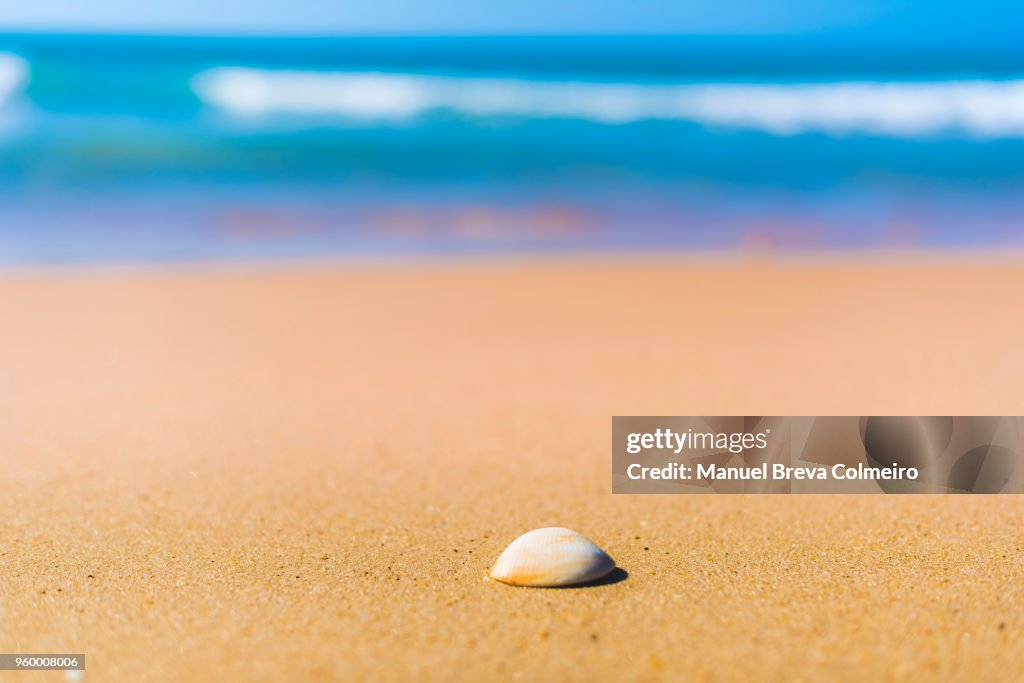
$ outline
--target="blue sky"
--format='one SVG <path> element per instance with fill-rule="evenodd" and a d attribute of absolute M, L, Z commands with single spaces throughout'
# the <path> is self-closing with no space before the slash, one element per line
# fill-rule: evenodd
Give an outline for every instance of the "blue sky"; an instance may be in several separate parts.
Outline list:
<path fill-rule="evenodd" d="M 0 30 L 95 30 L 208 33 L 636 33 L 735 34 L 833 32 L 917 41 L 925 38 L 982 44 L 992 40 L 1005 42 L 1023 33 L 1024 7 L 1014 0 L 463 0 L 40 0 L 0 3 Z"/>

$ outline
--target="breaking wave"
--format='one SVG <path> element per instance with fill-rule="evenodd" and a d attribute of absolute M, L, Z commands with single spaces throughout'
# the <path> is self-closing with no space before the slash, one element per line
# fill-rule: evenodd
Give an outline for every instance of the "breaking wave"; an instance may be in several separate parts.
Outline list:
<path fill-rule="evenodd" d="M 23 89 L 28 80 L 29 72 L 28 62 L 15 54 L 0 52 L 0 105 L 4 104 Z"/>
<path fill-rule="evenodd" d="M 365 121 L 404 122 L 438 111 L 469 117 L 571 118 L 607 124 L 624 124 L 644 120 L 681 120 L 711 126 L 758 130 L 782 136 L 816 132 L 834 135 L 864 134 L 897 137 L 915 137 L 954 132 L 982 138 L 1024 137 L 1024 80 L 957 80 L 912 82 L 856 81 L 819 83 L 715 83 L 655 84 L 539 81 L 510 78 L 479 78 L 367 72 L 329 72 L 224 67 L 207 70 L 192 79 L 192 88 L 203 103 L 239 116 L 326 116 Z"/>

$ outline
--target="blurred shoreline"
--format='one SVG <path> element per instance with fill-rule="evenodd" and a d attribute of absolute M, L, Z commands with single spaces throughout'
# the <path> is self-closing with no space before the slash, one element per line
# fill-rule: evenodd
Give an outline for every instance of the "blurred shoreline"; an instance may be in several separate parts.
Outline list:
<path fill-rule="evenodd" d="M 1007 47 L 939 52 L 852 44 L 830 48 L 805 36 L 770 40 L 578 37 L 266 39 L 0 34 L 0 268 L 31 264 L 293 259 L 313 256 L 382 258 L 513 252 L 745 249 L 750 243 L 786 250 L 1015 249 L 1024 245 L 1024 51 Z"/>
<path fill-rule="evenodd" d="M 725 249 L 721 250 L 584 252 L 502 253 L 455 254 L 426 256 L 419 254 L 370 257 L 363 255 L 237 260 L 187 260 L 168 262 L 141 262 L 133 260 L 97 263 L 43 263 L 11 265 L 0 268 L 0 282 L 31 280 L 54 281 L 73 279 L 173 278 L 207 274 L 226 276 L 353 273 L 408 274 L 448 273 L 465 275 L 493 271 L 527 276 L 534 269 L 556 268 L 568 274 L 575 272 L 585 277 L 601 269 L 668 268 L 682 270 L 707 268 L 738 271 L 787 272 L 827 271 L 831 268 L 851 268 L 866 273 L 874 271 L 903 271 L 909 274 L 924 271 L 946 271 L 953 275 L 962 270 L 992 267 L 1013 271 L 1024 270 L 1024 248 L 1005 250 L 981 249 L 935 249 L 803 250 Z"/>

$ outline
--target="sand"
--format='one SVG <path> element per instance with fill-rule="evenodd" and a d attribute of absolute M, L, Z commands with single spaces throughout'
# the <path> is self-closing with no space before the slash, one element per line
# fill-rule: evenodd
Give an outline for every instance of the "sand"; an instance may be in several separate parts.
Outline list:
<path fill-rule="evenodd" d="M 481 680 L 1024 680 L 1024 500 L 1019 496 L 614 496 L 609 493 L 611 414 L 1014 414 L 1024 412 L 1024 268 L 1011 262 L 815 263 L 698 262 L 665 260 L 524 263 L 28 272 L 0 276 L 0 652 L 86 652 L 88 681 Z M 549 524 L 576 528 L 608 550 L 629 577 L 609 585 L 567 590 L 517 589 L 482 578 L 502 548 L 522 532 Z M 63 680 L 60 673 L 18 673 L 11 680 Z"/>

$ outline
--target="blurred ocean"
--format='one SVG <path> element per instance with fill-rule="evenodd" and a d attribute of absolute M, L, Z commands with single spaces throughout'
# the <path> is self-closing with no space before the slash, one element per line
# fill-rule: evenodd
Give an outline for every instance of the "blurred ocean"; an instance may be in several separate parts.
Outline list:
<path fill-rule="evenodd" d="M 1024 247 L 1024 49 L 980 51 L 841 45 L 807 36 L 786 38 L 195 38 L 0 34 L 0 263 L 118 262 L 622 249 Z"/>

